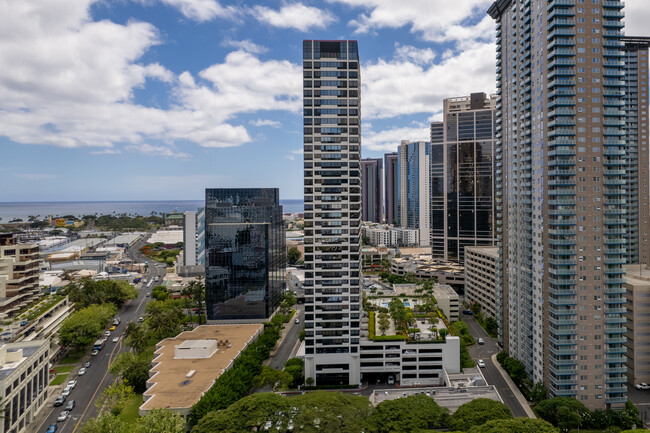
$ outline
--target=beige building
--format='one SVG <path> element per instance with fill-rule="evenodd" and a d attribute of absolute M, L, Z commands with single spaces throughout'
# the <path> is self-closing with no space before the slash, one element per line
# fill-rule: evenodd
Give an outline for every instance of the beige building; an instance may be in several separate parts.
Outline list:
<path fill-rule="evenodd" d="M 202 325 L 192 331 L 184 332 L 173 338 L 165 339 L 158 343 L 146 390 L 143 394 L 144 402 L 138 410 L 141 416 L 153 409 L 162 408 L 168 409 L 179 415 L 187 416 L 191 408 L 212 386 L 217 378 L 232 366 L 234 361 L 249 344 L 257 339 L 263 329 L 263 324 L 240 324 L 236 325 Z"/>
<path fill-rule="evenodd" d="M 459 321 L 459 296 L 450 285 L 444 284 L 434 284 L 433 295 L 437 302 L 437 304 L 440 309 L 445 315 L 450 322 Z"/>
<path fill-rule="evenodd" d="M 39 248 L 37 244 L 18 243 L 12 234 L 0 234 L 0 318 L 10 317 L 33 300 L 40 294 L 39 281 Z"/>
<path fill-rule="evenodd" d="M 391 259 L 391 273 L 398 275 L 412 274 L 421 279 L 425 279 L 436 278 L 437 282 L 441 284 L 458 285 L 463 285 L 465 282 L 464 267 L 456 263 L 440 261 L 432 258 L 430 254 L 420 254 L 422 255 L 409 256 Z"/>
<path fill-rule="evenodd" d="M 627 357 L 627 373 L 628 383 L 633 385 L 642 382 L 650 383 L 650 318 L 648 314 L 650 310 L 650 270 L 647 265 L 627 265 L 626 270 L 626 282 L 625 287 L 627 300 L 625 317 L 626 321 L 626 337 L 620 339 L 625 345 Z"/>
<path fill-rule="evenodd" d="M 465 298 L 470 303 L 478 303 L 484 312 L 499 322 L 501 328 L 501 318 L 497 317 L 496 309 L 495 305 L 496 301 L 496 290 L 497 290 L 495 278 L 496 268 L 496 263 L 498 259 L 498 247 L 494 246 L 476 246 L 474 247 L 465 247 Z"/>
<path fill-rule="evenodd" d="M 29 342 L 11 343 L 0 346 L 0 395 L 2 399 L 3 415 L 0 421 L 0 433 L 19 433 L 25 431 L 28 424 L 32 422 L 47 400 L 49 360 L 49 349 L 50 345 L 48 340 L 36 340 Z"/>

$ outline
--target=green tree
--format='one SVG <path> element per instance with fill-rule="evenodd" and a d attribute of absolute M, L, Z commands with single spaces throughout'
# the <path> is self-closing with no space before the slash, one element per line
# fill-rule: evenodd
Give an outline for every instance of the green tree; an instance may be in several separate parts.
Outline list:
<path fill-rule="evenodd" d="M 135 430 L 135 433 L 186 433 L 186 424 L 183 418 L 167 409 L 153 409 L 145 415 L 138 419 Z"/>
<path fill-rule="evenodd" d="M 451 417 L 449 424 L 451 429 L 456 430 L 469 431 L 472 427 L 481 425 L 489 421 L 499 419 L 512 419 L 513 417 L 511 412 L 503 403 L 489 399 L 483 398 L 478 398 L 462 405 L 457 409 Z"/>
<path fill-rule="evenodd" d="M 294 265 L 301 257 L 301 253 L 297 247 L 292 247 L 288 250 L 287 255 L 287 260 L 290 265 Z"/>
<path fill-rule="evenodd" d="M 297 387 L 303 384 L 304 378 L 304 361 L 299 358 L 292 358 L 287 361 L 284 366 L 284 371 L 292 375 L 293 380 L 291 384 L 293 387 Z"/>
<path fill-rule="evenodd" d="M 137 353 L 141 353 L 148 347 L 149 343 L 149 336 L 145 325 L 131 322 L 127 326 L 125 332 L 125 344 L 129 347 L 133 348 Z"/>
<path fill-rule="evenodd" d="M 542 382 L 537 382 L 539 383 L 535 383 L 531 392 L 531 398 L 535 405 L 547 398 L 548 391 Z"/>
<path fill-rule="evenodd" d="M 201 324 L 205 322 L 204 306 L 205 294 L 205 286 L 203 282 L 203 277 L 199 276 L 197 279 L 189 283 L 187 287 L 196 306 L 197 310 L 198 319 L 198 323 Z"/>
<path fill-rule="evenodd" d="M 381 312 L 383 313 L 379 313 L 378 320 L 378 325 L 379 329 L 383 336 L 384 335 L 385 335 L 387 330 L 390 328 L 390 323 L 389 316 L 387 313 Z"/>
<path fill-rule="evenodd" d="M 262 368 L 262 372 L 253 379 L 253 385 L 258 388 L 262 388 L 266 386 L 271 386 L 275 390 L 287 389 L 293 380 L 293 376 L 289 372 L 277 370 L 267 366 Z"/>
<path fill-rule="evenodd" d="M 112 413 L 108 413 L 100 416 L 94 419 L 90 419 L 81 427 L 81 433 L 127 433 L 130 429 L 126 422 Z"/>
<path fill-rule="evenodd" d="M 71 283 L 65 288 L 66 293 L 73 302 L 79 307 L 86 307 L 93 304 L 101 305 L 102 304 L 111 303 L 119 308 L 125 304 L 128 300 L 137 298 L 138 292 L 132 285 L 125 281 L 108 280 L 102 281 L 97 281 L 87 278 L 82 279 Z"/>
<path fill-rule="evenodd" d="M 285 426 L 288 422 L 288 417 L 291 405 L 287 399 L 275 393 L 256 393 L 238 400 L 226 409 L 209 413 L 193 428 L 192 433 L 249 433 L 253 431 L 262 431 L 266 423 L 271 421 L 274 426 L 279 422 Z"/>
<path fill-rule="evenodd" d="M 121 377 L 125 383 L 133 387 L 134 391 L 137 393 L 143 393 L 147 388 L 146 383 L 149 378 L 150 363 L 144 356 L 136 354 L 132 352 L 124 352 L 117 356 L 111 365 L 110 369 L 110 373 Z"/>
<path fill-rule="evenodd" d="M 558 422 L 557 426 L 562 432 L 567 433 L 571 430 L 579 428 L 583 424 L 583 420 L 579 413 L 575 412 L 570 408 L 566 406 L 561 406 L 558 408 L 557 417 Z"/>
<path fill-rule="evenodd" d="M 132 386 L 130 386 L 123 382 L 110 385 L 104 390 L 95 403 L 96 407 L 101 411 L 107 411 L 115 415 L 120 414 L 128 402 L 135 394 Z"/>
<path fill-rule="evenodd" d="M 560 421 L 559 416 L 561 408 L 566 408 L 562 410 L 563 416 L 566 416 L 570 413 L 576 413 L 581 419 L 585 419 L 590 416 L 590 412 L 583 403 L 575 399 L 567 397 L 555 397 L 548 400 L 544 400 L 537 404 L 534 408 L 535 413 L 541 418 L 557 427 Z"/>
<path fill-rule="evenodd" d="M 370 427 L 372 432 L 381 433 L 405 433 L 418 432 L 422 429 L 436 429 L 446 427 L 448 423 L 448 410 L 439 406 L 434 400 L 427 396 L 422 394 L 413 396 L 391 400 L 384 401 L 377 405 L 370 418 Z"/>
<path fill-rule="evenodd" d="M 557 429 L 549 423 L 543 420 L 538 419 L 520 418 L 514 419 L 502 419 L 489 421 L 482 425 L 473 427 L 468 433 L 557 433 Z"/>
<path fill-rule="evenodd" d="M 372 410 L 369 400 L 365 397 L 335 392 L 318 391 L 299 396 L 291 400 L 291 404 L 298 409 L 292 422 L 303 432 L 308 433 L 327 432 L 348 433 L 360 433 L 366 426 L 368 417 L 372 414 Z"/>
<path fill-rule="evenodd" d="M 170 298 L 170 295 L 165 286 L 161 285 L 157 286 L 152 289 L 151 296 L 155 299 L 160 301 L 164 301 Z"/>
<path fill-rule="evenodd" d="M 112 304 L 105 304 L 103 305 L 92 305 L 77 311 L 64 320 L 59 331 L 59 340 L 62 345 L 67 346 L 71 346 L 77 349 L 82 349 L 92 344 L 97 338 L 102 330 L 108 322 L 109 318 L 115 314 L 117 308 Z"/>

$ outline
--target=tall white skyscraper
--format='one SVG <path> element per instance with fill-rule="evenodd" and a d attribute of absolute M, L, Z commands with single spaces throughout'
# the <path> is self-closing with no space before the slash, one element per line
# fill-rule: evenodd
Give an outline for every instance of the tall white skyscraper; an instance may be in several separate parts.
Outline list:
<path fill-rule="evenodd" d="M 360 318 L 360 257 L 361 189 L 360 90 L 357 41 L 330 41 L 304 40 L 303 45 L 304 128 L 305 276 L 305 377 L 314 379 L 316 385 L 360 384 L 359 350 Z"/>
<path fill-rule="evenodd" d="M 429 246 L 431 233 L 430 191 L 431 177 L 430 165 L 431 161 L 431 144 L 425 141 L 411 142 L 406 140 L 401 142 L 398 151 L 398 199 L 399 225 L 404 228 L 414 228 L 420 230 L 420 246 Z"/>

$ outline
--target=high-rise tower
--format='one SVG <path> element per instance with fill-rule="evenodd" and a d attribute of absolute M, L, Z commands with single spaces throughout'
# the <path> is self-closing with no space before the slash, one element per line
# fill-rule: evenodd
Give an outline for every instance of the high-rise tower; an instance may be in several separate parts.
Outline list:
<path fill-rule="evenodd" d="M 399 218 L 398 205 L 399 200 L 398 191 L 398 155 L 395 151 L 394 153 L 389 153 L 384 155 L 385 179 L 385 223 L 396 225 Z"/>
<path fill-rule="evenodd" d="M 361 198 L 360 89 L 357 41 L 330 41 L 304 40 L 303 45 L 304 130 L 305 271 L 305 377 L 314 379 L 316 385 L 360 384 L 359 357 L 360 309 L 360 244 Z"/>
<path fill-rule="evenodd" d="M 624 264 L 626 260 L 626 181 L 625 177 L 626 149 L 624 121 L 625 67 L 622 34 L 623 2 L 616 0 L 497 0 L 487 12 L 497 21 L 497 223 L 501 256 L 497 268 L 497 283 L 503 286 L 503 295 L 495 307 L 504 314 L 503 342 L 510 355 L 522 361 L 534 382 L 545 382 L 552 396 L 576 397 L 591 409 L 618 408 L 626 403 Z"/>
<path fill-rule="evenodd" d="M 429 142 L 422 141 L 414 142 L 403 140 L 398 149 L 398 217 L 399 225 L 404 228 L 420 229 L 420 246 L 429 246 L 431 233 L 430 216 L 430 194 L 431 174 L 430 170 L 431 154 L 431 146 Z"/>
<path fill-rule="evenodd" d="M 362 220 L 366 221 L 379 223 L 383 222 L 383 160 L 380 158 L 376 159 L 368 158 L 361 161 L 362 173 Z"/>
<path fill-rule="evenodd" d="M 494 140 L 496 95 L 489 97 L 484 93 L 474 93 L 467 97 L 444 99 L 443 121 L 431 123 L 431 220 L 432 234 L 431 241 L 433 258 L 464 262 L 464 246 L 494 245 L 496 232 L 494 225 L 495 212 L 494 195 Z"/>

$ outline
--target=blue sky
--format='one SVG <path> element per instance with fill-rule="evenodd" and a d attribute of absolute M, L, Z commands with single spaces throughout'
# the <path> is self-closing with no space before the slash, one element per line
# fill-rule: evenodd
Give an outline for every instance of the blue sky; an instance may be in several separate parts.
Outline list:
<path fill-rule="evenodd" d="M 362 89 L 361 97 L 363 157 L 376 157 L 395 150 L 401 139 L 428 140 L 428 122 L 439 118 L 444 98 L 494 91 L 494 24 L 484 13 L 493 0 L 326 0 L 322 1 L 142 0 L 0 0 L 0 180 L 0 201 L 136 200 L 201 199 L 205 187 L 279 187 L 283 199 L 302 198 L 301 40 L 306 39 L 355 39 L 359 41 Z M 650 19 L 650 4 L 643 0 L 627 0 L 627 34 L 643 34 L 643 23 Z"/>

